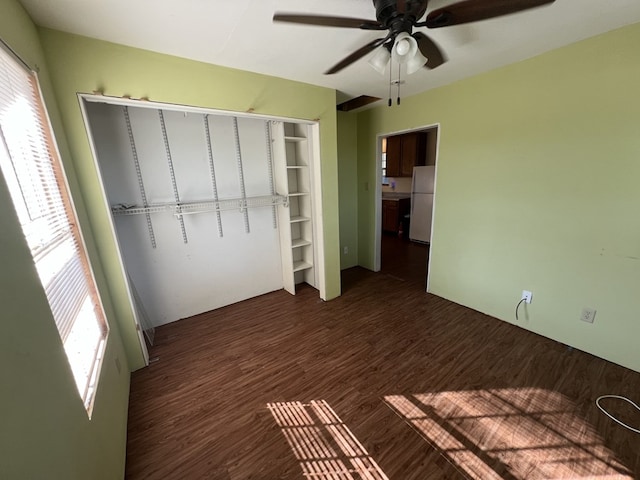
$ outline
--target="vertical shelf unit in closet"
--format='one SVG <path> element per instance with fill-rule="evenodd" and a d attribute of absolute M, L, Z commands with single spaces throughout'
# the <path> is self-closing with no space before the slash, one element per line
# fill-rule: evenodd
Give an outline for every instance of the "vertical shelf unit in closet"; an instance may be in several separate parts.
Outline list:
<path fill-rule="evenodd" d="M 272 122 L 272 132 L 274 151 L 274 164 L 276 192 L 288 198 L 288 206 L 278 206 L 278 212 L 284 288 L 291 294 L 295 294 L 295 285 L 305 282 L 317 289 L 318 281 L 316 263 L 317 253 L 314 228 L 314 192 L 312 179 L 313 171 L 313 151 L 311 143 L 310 127 L 306 124 L 289 122 Z"/>

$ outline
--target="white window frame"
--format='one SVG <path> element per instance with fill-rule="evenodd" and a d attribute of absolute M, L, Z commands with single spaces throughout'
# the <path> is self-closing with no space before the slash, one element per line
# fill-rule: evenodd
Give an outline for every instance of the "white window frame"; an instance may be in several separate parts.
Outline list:
<path fill-rule="evenodd" d="M 90 419 L 107 342 L 109 328 L 91 267 L 64 171 L 36 73 L 0 41 L 0 170 L 7 184 L 39 277 L 50 307 L 81 399 Z"/>

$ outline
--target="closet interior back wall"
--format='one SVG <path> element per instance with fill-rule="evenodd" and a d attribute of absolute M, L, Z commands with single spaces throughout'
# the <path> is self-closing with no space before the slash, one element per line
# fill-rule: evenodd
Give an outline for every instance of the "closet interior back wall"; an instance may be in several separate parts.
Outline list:
<path fill-rule="evenodd" d="M 132 206 L 212 201 L 216 192 L 219 200 L 273 194 L 272 167 L 266 120 L 260 119 L 168 111 L 160 113 L 157 109 L 86 102 L 86 108 L 93 141 L 108 201 L 111 206 L 120 205 L 125 209 Z M 172 210 L 143 214 L 114 216 L 118 243 L 126 270 L 140 297 L 152 323 L 157 326 L 282 288 L 283 284 L 278 231 L 273 208 L 267 206 L 240 210 L 209 211 L 176 216 Z"/>

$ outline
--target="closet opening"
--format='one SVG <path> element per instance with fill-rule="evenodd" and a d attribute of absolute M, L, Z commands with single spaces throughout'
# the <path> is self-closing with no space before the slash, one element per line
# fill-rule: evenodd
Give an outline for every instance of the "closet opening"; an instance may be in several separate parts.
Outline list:
<path fill-rule="evenodd" d="M 94 95 L 80 94 L 79 98 L 105 203 L 111 215 L 111 232 L 118 251 L 122 280 L 127 287 L 133 315 L 150 344 L 155 327 L 283 288 L 293 294 L 300 283 L 306 283 L 317 289 L 321 299 L 325 297 L 318 124 L 314 122 Z"/>

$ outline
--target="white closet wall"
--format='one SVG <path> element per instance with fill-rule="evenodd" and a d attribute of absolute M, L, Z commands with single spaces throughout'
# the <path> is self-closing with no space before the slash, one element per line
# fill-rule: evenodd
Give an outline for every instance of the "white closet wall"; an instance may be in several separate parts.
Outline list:
<path fill-rule="evenodd" d="M 216 211 L 183 215 L 184 237 L 180 220 L 170 211 L 149 214 L 155 245 L 154 249 L 146 215 L 115 215 L 114 219 L 119 245 L 126 269 L 136 288 L 152 323 L 157 326 L 282 288 L 283 280 L 278 231 L 273 207 L 248 208 L 246 215 L 239 210 L 220 211 L 221 237 Z M 109 205 L 143 205 L 123 106 L 86 102 L 85 107 Z M 181 202 L 210 201 L 214 196 L 203 114 L 163 111 L 177 191 Z M 158 109 L 127 107 L 148 205 L 176 202 Z M 245 193 L 247 197 L 272 194 L 271 171 L 266 133 L 267 120 L 237 117 Z M 222 199 L 242 197 L 242 185 L 236 150 L 233 116 L 208 115 L 218 197 Z"/>

